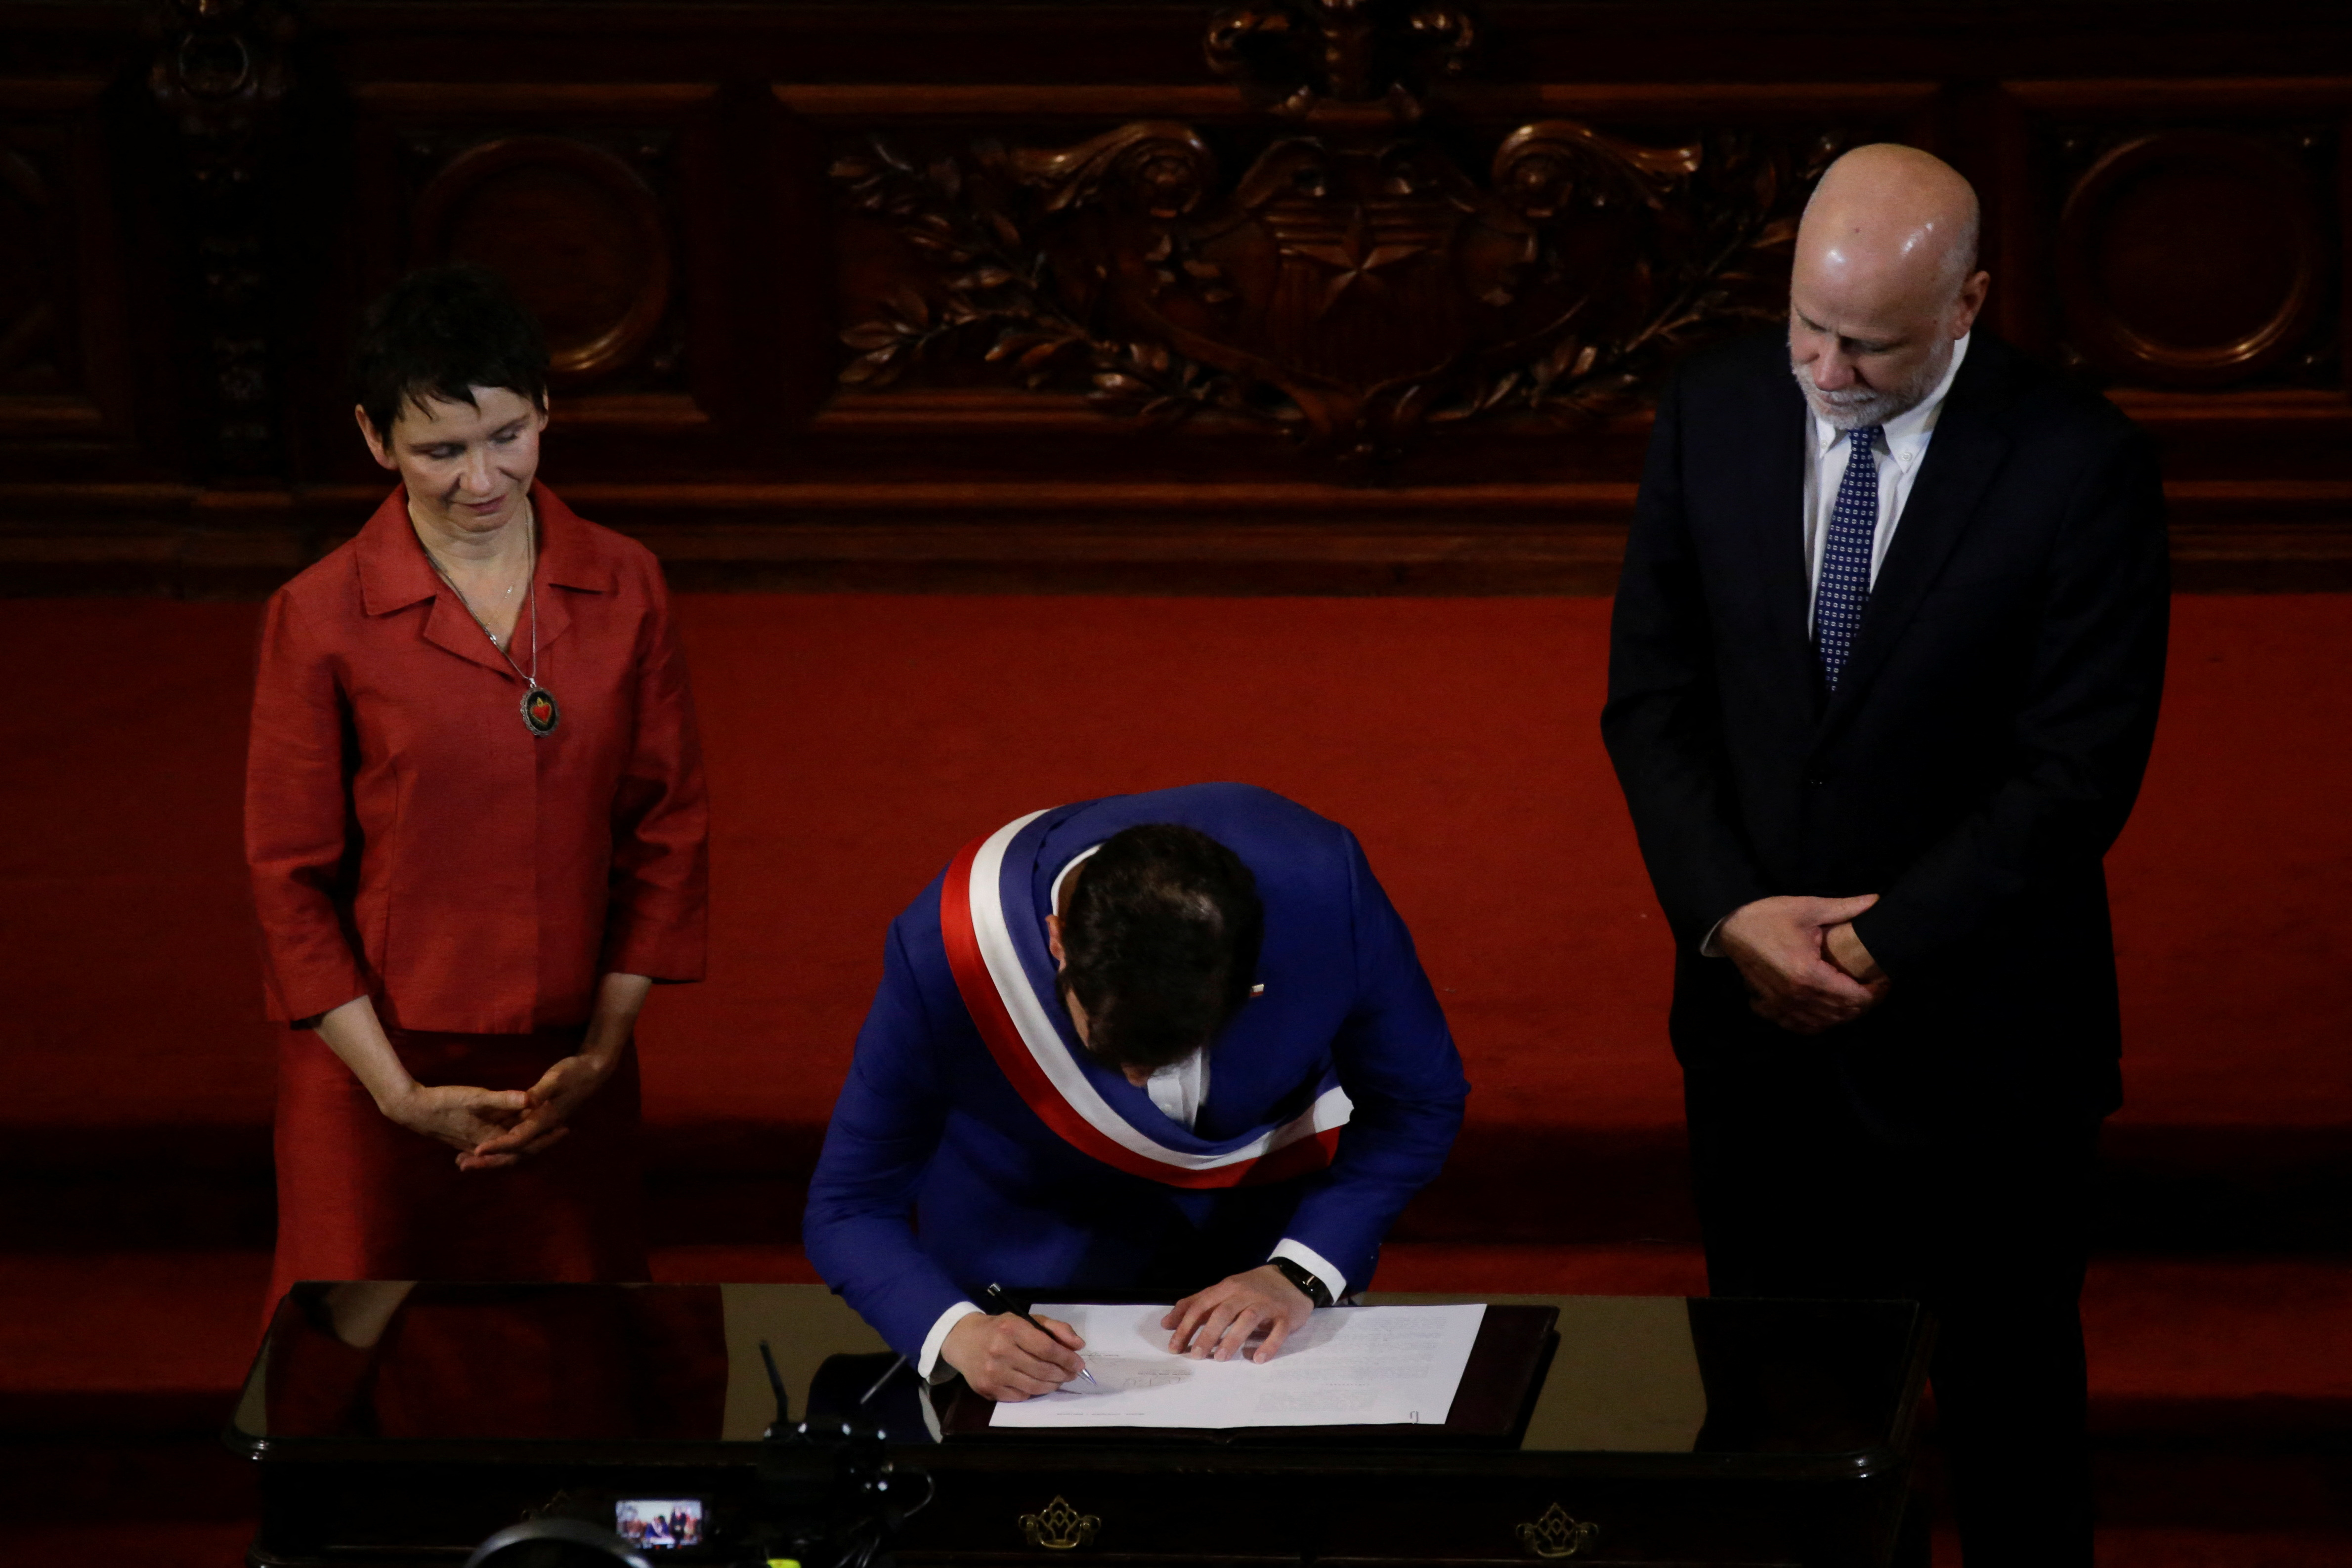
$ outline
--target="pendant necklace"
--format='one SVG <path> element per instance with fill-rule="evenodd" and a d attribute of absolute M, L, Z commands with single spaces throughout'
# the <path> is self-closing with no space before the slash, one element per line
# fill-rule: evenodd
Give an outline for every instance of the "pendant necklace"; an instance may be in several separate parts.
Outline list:
<path fill-rule="evenodd" d="M 510 668 L 525 681 L 526 688 L 520 704 L 521 717 L 533 737 L 543 737 L 554 731 L 561 720 L 561 709 L 552 695 L 537 683 L 539 619 L 536 608 L 535 559 L 535 517 L 533 533 L 527 535 L 526 580 L 530 583 L 528 602 L 531 631 L 531 663 L 528 672 L 512 659 L 511 654 L 472 605 L 465 592 L 429 547 L 425 551 L 437 574 L 447 584 Z"/>

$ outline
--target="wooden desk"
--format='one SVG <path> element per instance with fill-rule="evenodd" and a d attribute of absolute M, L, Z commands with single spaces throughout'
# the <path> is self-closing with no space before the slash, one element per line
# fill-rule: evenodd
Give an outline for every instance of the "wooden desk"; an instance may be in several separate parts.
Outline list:
<path fill-rule="evenodd" d="M 1385 1429 L 1374 1442 L 1296 1444 L 1265 1433 L 1064 1442 L 955 1437 L 937 1443 L 894 1416 L 894 1462 L 929 1472 L 938 1492 L 899 1534 L 893 1552 L 904 1565 L 1098 1562 L 1362 1565 L 1565 1560 L 1602 1563 L 1885 1564 L 1893 1550 L 1907 1492 L 1912 1432 L 1930 1333 L 1915 1306 L 1664 1298 L 1487 1297 L 1557 1307 L 1559 1341 L 1516 1448 L 1423 1447 Z M 772 1343 L 798 1416 L 826 1357 L 882 1353 L 874 1333 L 820 1286 L 424 1286 L 400 1304 L 373 1352 L 352 1351 L 334 1338 L 323 1287 L 303 1287 L 281 1307 L 227 1436 L 262 1468 L 263 1520 L 251 1561 L 263 1568 L 340 1563 L 443 1563 L 534 1510 L 611 1522 L 619 1498 L 703 1498 L 710 1542 L 661 1554 L 679 1564 L 732 1563 L 759 1502 L 759 1437 L 774 1412 L 757 1346 Z M 898 1374 L 896 1409 L 912 1409 L 912 1379 Z M 1381 1303 L 1474 1299 L 1380 1294 Z"/>

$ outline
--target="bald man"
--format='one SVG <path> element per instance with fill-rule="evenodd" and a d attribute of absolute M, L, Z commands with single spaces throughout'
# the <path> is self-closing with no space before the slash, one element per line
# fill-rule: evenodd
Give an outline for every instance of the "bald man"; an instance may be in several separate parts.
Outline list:
<path fill-rule="evenodd" d="M 1848 153 L 1822 178 L 1801 223 L 1786 329 L 1692 361 L 1661 401 L 1615 606 L 1605 737 L 1678 950 L 1670 1031 L 1680 1063 L 1711 1289 L 1720 1294 L 1919 1298 L 1941 1322 L 1933 1375 L 1969 1563 L 2090 1563 L 2079 1299 L 2086 1181 L 2099 1121 L 2120 1103 L 2116 983 L 2101 858 L 2126 821 L 2150 748 L 2163 674 L 2168 600 L 2161 489 L 2149 442 L 2105 400 L 2071 387 L 1976 326 L 1991 281 L 1976 265 L 1978 203 L 1957 172 L 1916 149 L 1869 145 Z"/>

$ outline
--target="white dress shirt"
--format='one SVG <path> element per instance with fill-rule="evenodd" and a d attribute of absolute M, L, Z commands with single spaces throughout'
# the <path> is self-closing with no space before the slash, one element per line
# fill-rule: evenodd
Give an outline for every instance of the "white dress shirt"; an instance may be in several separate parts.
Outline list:
<path fill-rule="evenodd" d="M 1143 1087 L 1154 1105 L 1172 1121 L 1191 1130 L 1196 1121 L 1209 1089 L 1210 1052 L 1204 1046 L 1181 1061 L 1157 1070 Z M 953 1371 L 940 1364 L 940 1353 L 949 1332 L 963 1318 L 984 1311 L 970 1301 L 960 1301 L 943 1312 L 928 1333 L 917 1361 L 918 1374 L 932 1382 L 944 1381 Z M 1346 1277 L 1305 1243 L 1286 1237 L 1272 1250 L 1268 1259 L 1288 1258 L 1321 1279 L 1335 1302 L 1345 1294 Z M 1073 870 L 1102 847 L 1097 844 L 1079 852 L 1058 871 L 1049 889 L 1049 908 L 1060 909 L 1062 886 Z"/>
<path fill-rule="evenodd" d="M 1870 455 L 1877 472 L 1878 515 L 1871 554 L 1870 579 L 1873 588 L 1900 519 L 1903 507 L 1927 451 L 1945 401 L 1968 352 L 1969 334 L 1956 341 L 1948 371 L 1927 398 L 1910 410 L 1886 422 Z M 1832 511 L 1853 452 L 1847 432 L 1831 427 L 1807 406 L 1808 464 L 1804 467 L 1801 512 L 1808 571 L 1808 636 L 1811 636 Z M 1702 956 L 1725 956 L 1718 941 L 1721 918 L 1701 942 Z"/>
<path fill-rule="evenodd" d="M 1924 461 L 1945 401 L 1968 351 L 1969 339 L 1966 335 L 1956 342 L 1947 371 L 1927 397 L 1912 409 L 1886 422 L 1871 455 L 1877 470 L 1878 515 L 1871 556 L 1871 582 L 1874 587 L 1914 480 Z M 1808 450 L 1812 460 L 1804 469 L 1802 517 L 1809 578 L 1808 633 L 1811 633 L 1831 514 L 1853 453 L 1847 434 L 1826 423 L 1808 407 Z"/>

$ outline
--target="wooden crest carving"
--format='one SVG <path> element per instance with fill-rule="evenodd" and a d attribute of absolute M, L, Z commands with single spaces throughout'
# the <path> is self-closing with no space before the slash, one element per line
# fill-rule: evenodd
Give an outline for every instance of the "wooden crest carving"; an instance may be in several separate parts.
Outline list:
<path fill-rule="evenodd" d="M 1212 70 L 1237 83 L 1251 101 L 1277 114 L 1306 119 L 1325 104 L 1381 104 L 1403 121 L 1420 119 L 1425 96 L 1437 80 L 1461 73 L 1476 41 L 1477 23 L 1469 5 L 1443 0 L 1261 0 L 1219 12 L 1210 25 L 1203 49 Z"/>
<path fill-rule="evenodd" d="M 1030 387 L 1084 385 L 1098 408 L 1155 421 L 1204 414 L 1282 427 L 1354 463 L 1379 462 L 1429 425 L 1516 414 L 1590 415 L 1642 389 L 1677 353 L 1732 325 L 1780 317 L 1786 304 L 1778 284 L 1804 192 L 1838 147 L 1833 137 L 1741 133 L 1662 146 L 1641 144 L 1565 118 L 1524 124 L 1502 136 L 1475 178 L 1456 157 L 1463 137 L 1423 130 L 1432 85 L 1459 68 L 1476 31 L 1469 12 L 1442 0 L 1416 5 L 1299 0 L 1240 7 L 1215 18 L 1205 46 L 1212 67 L 1240 80 L 1277 127 L 1231 172 L 1198 128 L 1174 120 L 1130 122 L 1071 146 L 1026 148 L 987 138 L 921 148 L 877 134 L 832 168 L 850 210 L 903 246 L 895 287 L 877 292 L 842 336 L 856 352 L 840 382 L 868 390 L 975 364 Z"/>

